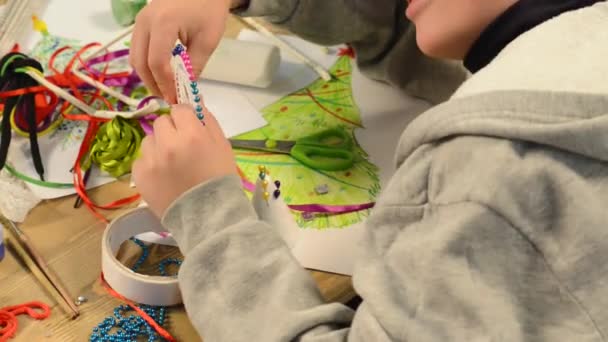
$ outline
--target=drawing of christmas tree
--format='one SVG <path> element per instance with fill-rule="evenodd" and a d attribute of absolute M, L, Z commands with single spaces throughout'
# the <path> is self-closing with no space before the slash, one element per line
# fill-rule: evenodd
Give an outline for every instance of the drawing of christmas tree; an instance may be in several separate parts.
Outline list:
<path fill-rule="evenodd" d="M 356 129 L 363 129 L 360 113 L 352 95 L 351 78 L 351 57 L 341 56 L 330 70 L 335 79 L 329 82 L 319 79 L 308 86 L 293 93 L 268 106 L 261 111 L 268 124 L 262 128 L 234 137 L 238 139 L 252 139 L 293 140 L 332 128 L 341 128 L 348 132 L 356 142 L 354 133 Z M 354 205 L 374 202 L 380 190 L 380 184 L 377 167 L 369 162 L 367 153 L 356 143 L 353 151 L 357 154 L 355 165 L 349 170 L 337 172 L 329 172 L 312 169 L 303 165 L 289 155 L 285 155 L 244 150 L 235 150 L 237 162 L 247 180 L 255 182 L 259 165 L 267 166 L 274 178 L 281 181 L 281 190 L 288 205 L 318 204 L 327 205 Z M 303 228 L 342 228 L 359 222 L 369 215 L 369 209 L 343 214 L 320 214 L 310 215 L 294 212 L 298 225 Z"/>

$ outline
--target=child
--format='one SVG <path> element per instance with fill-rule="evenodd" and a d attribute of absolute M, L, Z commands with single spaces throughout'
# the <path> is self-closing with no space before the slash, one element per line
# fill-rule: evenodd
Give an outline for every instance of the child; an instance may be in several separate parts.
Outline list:
<path fill-rule="evenodd" d="M 324 303 L 308 272 L 300 267 L 273 228 L 258 220 L 240 185 L 230 147 L 211 113 L 205 126 L 198 124 L 192 111 L 181 106 L 155 123 L 155 135 L 144 141 L 141 158 L 134 167 L 134 177 L 141 194 L 175 237 L 185 257 L 179 276 L 187 312 L 205 341 L 601 341 L 608 335 L 608 168 L 608 2 L 594 0 L 411 0 L 408 5 L 398 0 L 252 0 L 249 4 L 218 0 L 154 1 L 139 15 L 133 43 L 133 63 L 150 88 L 169 99 L 173 98 L 165 55 L 150 52 L 167 51 L 178 35 L 190 48 L 200 69 L 219 39 L 229 7 L 239 15 L 263 16 L 307 39 L 324 44 L 350 43 L 356 51 L 359 65 L 370 77 L 385 80 L 411 94 L 442 103 L 417 118 L 404 132 L 397 150 L 397 172 L 372 211 L 363 248 L 364 256 L 356 264 L 352 283 L 363 301 L 356 312 L 339 303 Z M 471 78 L 456 64 L 422 55 L 463 60 Z"/>

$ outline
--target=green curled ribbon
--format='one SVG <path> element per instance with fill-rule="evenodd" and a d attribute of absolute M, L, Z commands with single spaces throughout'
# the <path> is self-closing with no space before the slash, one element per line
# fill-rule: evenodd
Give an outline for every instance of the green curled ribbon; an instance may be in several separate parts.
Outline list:
<path fill-rule="evenodd" d="M 117 117 L 103 124 L 100 128 L 92 144 L 90 151 L 90 161 L 100 167 L 100 169 L 117 178 L 130 172 L 133 163 L 137 157 L 140 148 L 144 133 L 136 120 L 128 120 L 121 117 Z"/>

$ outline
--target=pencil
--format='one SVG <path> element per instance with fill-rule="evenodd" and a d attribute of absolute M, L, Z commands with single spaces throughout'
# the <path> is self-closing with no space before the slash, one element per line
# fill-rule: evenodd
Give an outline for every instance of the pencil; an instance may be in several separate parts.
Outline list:
<path fill-rule="evenodd" d="M 16 240 L 12 232 L 7 232 L 7 243 L 19 256 L 42 286 L 72 319 L 76 318 L 79 314 L 75 314 L 71 308 L 48 279 L 38 267 L 34 261 L 21 245 Z"/>
<path fill-rule="evenodd" d="M 71 297 L 56 277 L 50 270 L 44 261 L 29 242 L 27 236 L 11 221 L 0 216 L 0 221 L 7 229 L 9 240 L 13 248 L 28 267 L 32 273 L 42 285 L 69 316 L 72 320 L 79 316 L 79 310 L 72 301 Z"/>
<path fill-rule="evenodd" d="M 288 43 L 277 36 L 265 27 L 252 18 L 241 18 L 237 16 L 237 19 L 247 24 L 255 29 L 260 33 L 269 38 L 277 44 L 280 47 L 287 51 L 300 60 L 306 64 L 316 72 L 324 81 L 329 81 L 333 78 L 330 74 L 323 66 L 309 58 L 303 54 L 294 47 L 288 44 Z"/>

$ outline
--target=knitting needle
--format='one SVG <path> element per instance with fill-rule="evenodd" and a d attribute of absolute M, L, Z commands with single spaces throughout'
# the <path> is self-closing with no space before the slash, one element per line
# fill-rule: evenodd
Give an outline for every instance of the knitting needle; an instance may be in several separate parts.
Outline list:
<path fill-rule="evenodd" d="M 28 259 L 33 259 L 35 265 L 37 266 L 47 279 L 54 287 L 70 310 L 65 312 L 71 313 L 70 317 L 75 318 L 79 315 L 79 310 L 72 301 L 72 297 L 54 273 L 50 269 L 44 260 L 31 243 L 25 233 L 19 229 L 15 223 L 1 216 L 0 217 L 0 222 L 10 229 L 8 229 L 16 239 L 18 243 L 30 258 Z"/>
<path fill-rule="evenodd" d="M 68 305 L 49 281 L 24 249 L 23 249 L 12 235 L 12 233 L 7 233 L 7 238 L 8 246 L 13 248 L 12 249 L 16 252 L 32 273 L 41 285 L 53 298 L 62 308 L 68 315 L 71 319 L 75 319 L 77 317 Z"/>
<path fill-rule="evenodd" d="M 254 28 L 259 32 L 274 41 L 277 45 L 293 55 L 295 57 L 299 59 L 306 64 L 316 72 L 322 79 L 326 81 L 331 81 L 332 77 L 328 71 L 322 66 L 318 63 L 307 57 L 292 46 L 277 36 L 265 27 L 257 22 L 252 18 L 241 18 L 237 16 L 237 19 L 245 23 Z"/>
<path fill-rule="evenodd" d="M 17 253 L 25 263 L 32 273 L 46 290 L 52 295 L 55 300 L 64 310 L 68 314 L 70 318 L 74 319 L 79 316 L 79 310 L 72 301 L 68 292 L 64 289 L 62 285 L 50 270 L 44 261 L 29 242 L 27 236 L 11 221 L 0 215 L 0 223 L 6 227 L 9 234 L 9 241 Z"/>
<path fill-rule="evenodd" d="M 60 295 L 48 279 L 44 275 L 42 271 L 38 268 L 27 252 L 23 249 L 10 232 L 7 235 L 7 240 L 8 244 L 19 256 L 42 286 L 53 298 L 62 308 L 69 316 L 71 319 L 75 319 L 77 317 L 68 305 Z"/>

